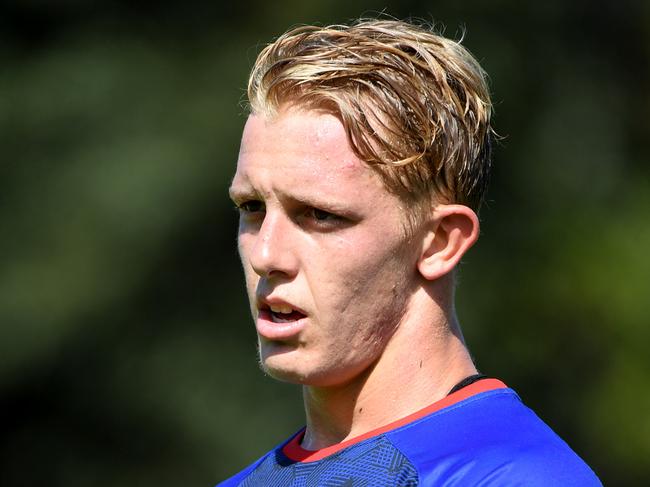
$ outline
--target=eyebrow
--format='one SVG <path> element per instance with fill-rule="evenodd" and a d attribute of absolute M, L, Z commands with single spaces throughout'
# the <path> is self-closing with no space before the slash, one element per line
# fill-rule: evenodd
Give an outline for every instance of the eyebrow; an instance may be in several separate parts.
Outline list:
<path fill-rule="evenodd" d="M 297 193 L 288 194 L 285 192 L 279 191 L 279 198 L 284 202 L 316 208 L 351 218 L 358 216 L 358 214 L 352 206 L 351 204 L 334 200 L 320 195 L 315 195 L 312 193 L 295 194 Z"/>
<path fill-rule="evenodd" d="M 229 187 L 228 192 L 230 199 L 236 202 L 245 199 L 255 198 L 259 198 L 258 192 L 249 184 L 238 184 L 233 181 Z"/>
<path fill-rule="evenodd" d="M 348 204 L 337 202 L 325 197 L 321 197 L 310 194 L 291 194 L 277 189 L 277 193 L 282 203 L 302 205 L 312 207 L 351 218 L 358 216 L 357 212 Z M 245 183 L 243 184 L 232 184 L 229 188 L 229 195 L 231 200 L 236 203 L 240 203 L 247 200 L 264 200 L 264 197 L 253 187 Z"/>

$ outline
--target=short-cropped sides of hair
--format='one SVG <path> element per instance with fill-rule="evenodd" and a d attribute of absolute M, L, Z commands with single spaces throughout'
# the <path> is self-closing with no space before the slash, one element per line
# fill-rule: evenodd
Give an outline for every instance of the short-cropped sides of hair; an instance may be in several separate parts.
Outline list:
<path fill-rule="evenodd" d="M 433 202 L 464 204 L 478 210 L 486 190 L 490 169 L 492 130 L 490 125 L 491 105 L 485 72 L 474 58 L 460 43 L 437 34 L 428 27 L 396 20 L 360 20 L 350 25 L 336 25 L 324 27 L 303 26 L 292 29 L 264 48 L 259 55 L 251 73 L 248 86 L 248 97 L 252 113 L 273 117 L 285 102 L 309 109 L 324 109 L 338 116 L 342 121 L 353 149 L 360 159 L 377 168 L 387 187 L 411 204 L 426 204 Z"/>

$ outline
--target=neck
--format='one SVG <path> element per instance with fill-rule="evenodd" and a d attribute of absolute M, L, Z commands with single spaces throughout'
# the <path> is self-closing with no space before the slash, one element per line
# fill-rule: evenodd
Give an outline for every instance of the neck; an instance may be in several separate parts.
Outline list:
<path fill-rule="evenodd" d="M 305 386 L 303 389 L 307 426 L 302 445 L 306 450 L 317 450 L 356 437 L 413 413 L 446 396 L 450 389 L 465 377 L 477 373 L 464 343 L 453 309 L 446 314 L 432 302 L 427 302 L 430 309 L 407 313 L 382 354 L 373 365 L 360 376 L 348 383 L 332 387 Z M 422 316 L 430 316 L 429 321 L 422 321 Z"/>

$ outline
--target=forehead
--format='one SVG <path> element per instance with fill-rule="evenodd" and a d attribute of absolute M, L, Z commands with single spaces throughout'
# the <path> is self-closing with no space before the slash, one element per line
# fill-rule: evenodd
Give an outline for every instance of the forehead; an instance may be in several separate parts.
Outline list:
<path fill-rule="evenodd" d="M 281 176 L 288 178 L 294 186 L 293 190 L 300 191 L 301 187 L 295 186 L 299 181 L 305 190 L 316 191 L 320 190 L 336 192 L 343 185 L 355 184 L 359 192 L 367 190 L 386 192 L 376 173 L 358 158 L 350 146 L 344 127 L 337 117 L 327 112 L 292 108 L 285 108 L 271 118 L 254 114 L 249 117 L 243 132 L 236 174 L 231 185 L 233 189 L 252 185 L 256 187 L 282 182 Z M 272 188 L 259 188 L 268 190 Z"/>
<path fill-rule="evenodd" d="M 292 107 L 285 107 L 273 116 L 267 116 L 256 114 L 249 115 L 242 137 L 242 151 L 282 151 L 309 154 L 313 151 L 326 152 L 330 155 L 346 159 L 344 163 L 351 164 L 355 161 L 349 159 L 349 155 L 356 159 L 349 146 L 343 125 L 337 117 L 325 111 L 305 110 Z"/>

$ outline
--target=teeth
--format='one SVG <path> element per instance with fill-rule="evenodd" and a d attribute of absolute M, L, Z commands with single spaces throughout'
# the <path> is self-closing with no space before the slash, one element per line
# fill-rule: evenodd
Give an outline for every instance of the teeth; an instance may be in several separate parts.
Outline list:
<path fill-rule="evenodd" d="M 293 311 L 291 307 L 287 305 L 270 305 L 271 312 L 272 311 L 276 313 L 289 314 Z"/>
<path fill-rule="evenodd" d="M 273 322 L 278 323 L 292 323 L 293 321 L 294 320 L 286 319 L 276 315 L 274 315 L 273 320 Z"/>

